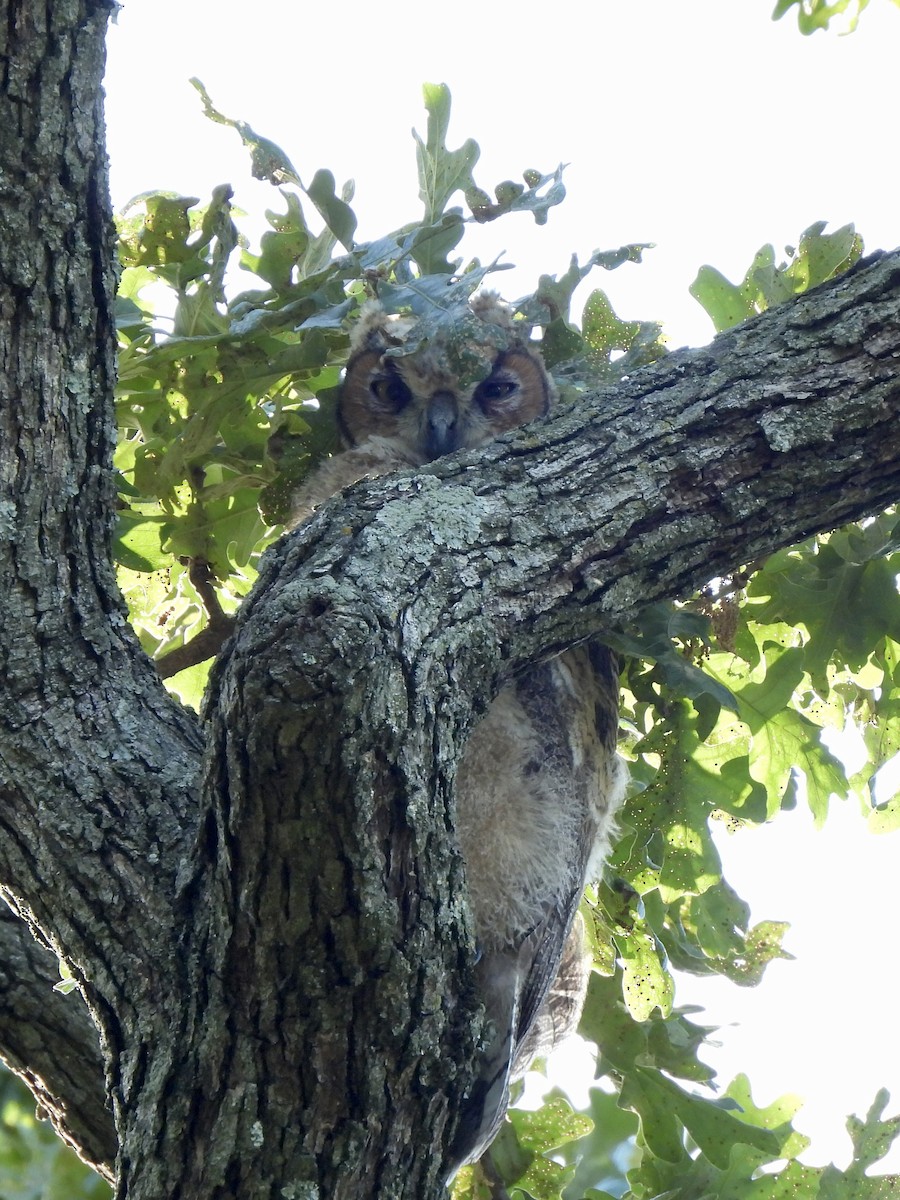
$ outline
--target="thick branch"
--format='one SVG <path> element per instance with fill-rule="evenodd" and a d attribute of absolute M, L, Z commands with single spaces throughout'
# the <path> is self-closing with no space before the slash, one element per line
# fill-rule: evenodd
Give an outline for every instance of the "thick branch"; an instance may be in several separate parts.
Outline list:
<path fill-rule="evenodd" d="M 625 622 L 646 602 L 689 594 L 711 578 L 811 535 L 883 509 L 900 496 L 900 377 L 900 251 L 867 260 L 839 279 L 722 336 L 706 349 L 681 351 L 566 413 L 500 440 L 481 452 L 441 460 L 416 474 L 355 488 L 345 502 L 334 501 L 301 536 L 310 543 L 302 575 L 317 584 L 325 623 L 330 595 L 339 592 L 342 608 L 358 597 L 368 620 L 380 624 L 402 614 L 405 654 L 431 638 L 434 653 L 447 645 L 494 644 L 491 652 L 507 671 L 556 646 L 585 637 L 600 626 Z M 270 560 L 269 582 L 286 564 L 287 548 Z"/>
<path fill-rule="evenodd" d="M 79 995 L 62 995 L 53 989 L 60 979 L 56 957 L 38 945 L 21 921 L 0 904 L 0 1018 L 4 1062 L 28 1084 L 43 1112 L 51 1118 L 56 1131 L 96 1169 L 110 1179 L 116 1152 L 115 1132 L 103 1085 L 104 1074 L 97 1032 Z"/>

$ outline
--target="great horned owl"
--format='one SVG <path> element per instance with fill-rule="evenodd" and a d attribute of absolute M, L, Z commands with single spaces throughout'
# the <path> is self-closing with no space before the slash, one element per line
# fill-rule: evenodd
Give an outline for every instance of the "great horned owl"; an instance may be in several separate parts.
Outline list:
<path fill-rule="evenodd" d="M 624 766 L 617 755 L 618 681 L 614 656 L 604 646 L 584 644 L 532 668 L 503 687 L 471 734 L 457 772 L 457 834 L 466 865 L 470 900 L 480 955 L 476 972 L 489 1023 L 482 1067 L 460 1117 L 456 1140 L 449 1153 L 453 1169 L 480 1156 L 498 1130 L 507 1107 L 509 1083 L 578 1024 L 590 970 L 578 907 L 586 881 L 599 873 L 608 852 L 614 817 L 624 791 Z M 402 467 L 414 467 L 461 448 L 479 446 L 499 434 L 548 413 L 556 390 L 525 329 L 493 293 L 484 293 L 453 319 L 424 328 L 412 319 L 389 316 L 377 303 L 365 306 L 356 326 L 337 413 L 346 450 L 321 466 L 296 497 L 295 524 L 344 485 Z"/>

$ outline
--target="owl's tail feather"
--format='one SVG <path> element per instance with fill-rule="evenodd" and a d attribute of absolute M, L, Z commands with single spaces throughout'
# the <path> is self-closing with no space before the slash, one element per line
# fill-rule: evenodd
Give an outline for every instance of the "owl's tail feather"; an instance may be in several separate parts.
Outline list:
<path fill-rule="evenodd" d="M 476 969 L 481 981 L 486 1010 L 490 1015 L 490 1024 L 486 1032 L 488 1039 L 479 1073 L 460 1115 L 450 1154 L 451 1180 L 461 1167 L 478 1160 L 498 1133 L 508 1106 L 512 1064 L 516 1050 L 522 977 L 521 955 L 511 951 L 503 954 L 490 954 L 481 960 Z"/>
<path fill-rule="evenodd" d="M 490 1020 L 488 1039 L 479 1075 L 461 1113 L 451 1151 L 451 1179 L 461 1167 L 478 1160 L 498 1134 L 508 1107 L 510 1082 L 522 1076 L 536 1056 L 545 1055 L 576 1029 L 587 990 L 591 962 L 581 915 L 576 910 L 570 929 L 559 925 L 556 931 L 566 937 L 555 978 L 551 967 L 557 963 L 557 952 L 545 955 L 551 941 L 543 924 L 526 937 L 519 949 L 485 954 L 476 967 L 480 988 Z"/>

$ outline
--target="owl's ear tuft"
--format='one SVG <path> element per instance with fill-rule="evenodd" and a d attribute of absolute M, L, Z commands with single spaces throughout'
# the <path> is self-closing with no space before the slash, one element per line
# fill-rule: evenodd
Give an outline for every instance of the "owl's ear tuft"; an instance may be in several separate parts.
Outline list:
<path fill-rule="evenodd" d="M 373 300 L 365 303 L 362 307 L 356 324 L 351 335 L 350 350 L 350 357 L 366 351 L 375 351 L 380 353 L 391 347 L 401 345 L 413 323 L 409 318 L 401 317 L 387 313 L 379 301 Z"/>
<path fill-rule="evenodd" d="M 494 291 L 487 290 L 479 293 L 470 300 L 471 311 L 482 320 L 508 330 L 513 330 L 515 326 L 512 310 L 507 303 L 503 301 L 498 293 Z"/>

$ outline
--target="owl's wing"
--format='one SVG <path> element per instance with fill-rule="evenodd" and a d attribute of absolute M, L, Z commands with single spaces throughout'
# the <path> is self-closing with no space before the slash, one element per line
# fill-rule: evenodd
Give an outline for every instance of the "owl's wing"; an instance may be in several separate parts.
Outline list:
<path fill-rule="evenodd" d="M 578 911 L 581 889 L 566 902 L 559 905 L 559 911 L 545 929 L 540 942 L 535 948 L 529 971 L 522 981 L 518 1027 L 510 1075 L 512 1081 L 523 1075 L 535 1058 L 547 1054 L 578 1026 L 590 973 L 590 957 L 587 952 L 583 918 Z M 561 922 L 565 913 L 570 914 L 568 929 Z"/>
<path fill-rule="evenodd" d="M 525 1072 L 537 1053 L 548 1051 L 576 1026 L 584 997 L 584 986 L 579 989 L 573 1003 L 563 1003 L 567 1015 L 563 1018 L 556 991 L 569 993 L 566 963 L 570 950 L 585 987 L 583 928 L 574 926 L 575 938 L 568 936 L 580 902 L 581 889 L 554 905 L 548 905 L 544 921 L 524 938 L 518 949 L 486 954 L 475 968 L 490 1025 L 489 1039 L 477 1080 L 460 1117 L 452 1154 L 454 1173 L 461 1166 L 479 1159 L 498 1133 L 508 1107 L 510 1082 Z"/>
<path fill-rule="evenodd" d="M 456 1165 L 477 1160 L 494 1138 L 505 1115 L 510 1081 L 523 1073 L 537 1053 L 545 1053 L 577 1026 L 588 981 L 583 925 L 577 911 L 587 877 L 602 865 L 624 788 L 623 766 L 616 753 L 618 717 L 618 673 L 616 659 L 606 647 L 584 645 L 530 671 L 513 686 L 522 722 L 516 739 L 526 752 L 489 763 L 494 773 L 502 773 L 504 799 L 516 798 L 501 811 L 503 828 L 515 825 L 521 870 L 514 881 L 497 879 L 491 882 L 542 897 L 530 928 L 517 930 L 491 923 L 482 898 L 481 935 L 489 929 L 490 943 L 475 971 L 492 1031 L 479 1075 L 462 1114 L 455 1143 Z M 469 781 L 483 778 L 484 760 L 468 772 Z M 502 912 L 504 896 L 498 889 L 497 912 Z M 487 881 L 479 878 L 475 885 L 483 892 Z M 500 742 L 496 737 L 488 748 L 495 751 Z M 534 821 L 532 833 L 522 825 Z M 489 755 L 478 747 L 481 761 Z M 503 702 L 508 717 L 511 702 Z"/>
<path fill-rule="evenodd" d="M 386 439 L 373 437 L 361 445 L 336 455 L 320 464 L 299 487 L 292 498 L 292 516 L 286 528 L 293 529 L 310 517 L 314 510 L 344 488 L 365 478 L 374 478 L 416 465 L 415 461 Z"/>
<path fill-rule="evenodd" d="M 577 912 L 586 882 L 600 873 L 608 852 L 616 814 L 624 789 L 624 767 L 617 754 L 619 687 L 619 663 L 613 651 L 599 643 L 586 643 L 526 677 L 518 692 L 523 693 L 523 706 L 534 726 L 544 732 L 542 775 L 546 775 L 545 802 L 569 810 L 568 874 L 558 878 L 555 894 L 546 902 L 544 919 L 527 941 L 531 944 L 531 958 L 521 982 L 520 1007 L 512 1078 L 522 1075 L 535 1055 L 547 1052 L 577 1026 L 588 980 L 589 968 L 583 921 Z M 541 680 L 537 688 L 530 680 Z"/>
<path fill-rule="evenodd" d="M 579 910 L 576 915 L 565 943 L 559 968 L 530 1028 L 518 1044 L 510 1078 L 515 1079 L 523 1075 L 535 1058 L 544 1057 L 576 1030 L 580 1019 L 589 983 L 592 959 L 588 949 L 584 921 Z"/>

